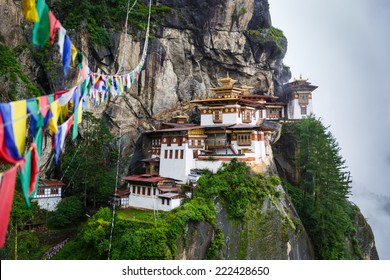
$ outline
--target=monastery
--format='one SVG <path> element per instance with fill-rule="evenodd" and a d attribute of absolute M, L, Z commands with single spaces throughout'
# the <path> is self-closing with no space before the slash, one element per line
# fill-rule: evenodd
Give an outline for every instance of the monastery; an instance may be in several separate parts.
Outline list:
<path fill-rule="evenodd" d="M 139 175 L 133 175 L 122 178 L 127 184 L 127 190 L 118 190 L 114 198 L 119 207 L 132 207 L 168 211 L 179 206 L 182 197 L 176 183 L 195 183 L 201 174 L 201 170 L 206 169 L 216 172 L 222 165 L 234 159 L 252 166 L 267 162 L 272 155 L 270 144 L 271 135 L 275 128 L 271 124 L 278 121 L 300 119 L 313 113 L 312 98 L 312 92 L 318 87 L 311 85 L 308 81 L 301 78 L 285 85 L 284 96 L 254 95 L 250 93 L 251 87 L 245 86 L 237 87 L 233 85 L 237 82 L 228 76 L 219 80 L 222 86 L 210 89 L 214 94 L 211 98 L 190 101 L 199 107 L 200 115 L 200 124 L 186 124 L 187 116 L 180 115 L 175 117 L 176 121 L 171 123 L 164 123 L 159 130 L 149 131 L 144 134 L 144 147 L 148 157 L 143 160 L 147 173 Z"/>

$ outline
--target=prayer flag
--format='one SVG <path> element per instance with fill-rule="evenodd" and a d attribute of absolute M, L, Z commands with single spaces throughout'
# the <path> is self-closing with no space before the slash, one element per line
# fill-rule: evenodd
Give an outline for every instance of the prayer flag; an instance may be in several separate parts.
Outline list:
<path fill-rule="evenodd" d="M 60 22 L 59 21 L 54 15 L 51 11 L 49 11 L 50 29 L 50 43 L 53 44 L 54 44 L 54 42 L 55 36 L 57 31 L 60 30 L 61 26 Z"/>
<path fill-rule="evenodd" d="M 50 117 L 48 127 L 53 133 L 56 133 L 58 130 L 58 126 L 57 124 L 59 116 L 60 110 L 60 106 L 58 102 L 58 100 L 55 101 L 50 104 L 51 119 Z"/>
<path fill-rule="evenodd" d="M 25 147 L 26 129 L 27 107 L 27 105 L 26 100 L 19 100 L 21 101 L 16 101 L 11 103 L 12 107 L 12 123 L 15 143 L 20 155 L 23 155 Z"/>
<path fill-rule="evenodd" d="M 7 146 L 6 147 L 5 136 L 4 126 L 5 124 L 3 122 L 2 114 L 0 111 L 0 158 L 2 162 L 11 163 L 16 163 L 18 160 L 19 159 L 15 159 L 9 154 Z M 8 123 L 7 126 L 9 125 Z"/>
<path fill-rule="evenodd" d="M 39 21 L 35 22 L 34 25 L 33 29 L 32 42 L 36 45 L 40 46 L 44 46 L 49 39 L 50 35 L 50 28 L 49 9 L 45 1 L 43 0 L 38 0 L 37 3 L 37 9 L 38 13 Z"/>
<path fill-rule="evenodd" d="M 72 66 L 75 66 L 77 53 L 78 52 L 76 47 L 72 44 L 71 47 L 71 56 Z"/>
<path fill-rule="evenodd" d="M 63 52 L 65 39 L 66 33 L 66 29 L 63 28 L 61 24 L 60 23 L 60 28 L 58 34 L 58 40 L 57 44 L 59 45 L 59 51 L 61 55 L 61 57 L 63 56 Z"/>
<path fill-rule="evenodd" d="M 18 165 L 15 166 L 3 173 L 1 177 L 0 190 L 0 211 L 1 215 L 0 224 L 0 248 L 4 247 L 6 236 L 9 220 L 14 194 L 16 178 L 16 174 L 18 169 Z"/>
<path fill-rule="evenodd" d="M 36 22 L 39 21 L 35 0 L 23 0 L 22 5 L 22 12 L 26 20 L 28 20 L 32 22 Z"/>
<path fill-rule="evenodd" d="M 72 43 L 69 36 L 67 35 L 65 35 L 65 39 L 64 43 L 62 59 L 64 71 L 65 76 L 66 75 L 70 66 L 71 62 L 71 53 Z"/>
<path fill-rule="evenodd" d="M 23 195 L 26 201 L 26 205 L 29 207 L 31 206 L 30 202 L 30 198 L 35 194 L 36 190 L 35 190 L 37 179 L 39 173 L 38 166 L 38 161 L 39 159 L 35 144 L 33 143 L 30 148 L 26 154 L 24 158 L 24 163 L 21 164 L 21 171 L 19 175 L 19 179 L 21 184 L 22 190 Z"/>

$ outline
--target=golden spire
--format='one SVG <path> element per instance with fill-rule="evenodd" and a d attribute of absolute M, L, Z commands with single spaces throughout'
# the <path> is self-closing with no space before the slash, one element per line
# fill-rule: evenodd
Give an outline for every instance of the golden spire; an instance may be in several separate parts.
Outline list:
<path fill-rule="evenodd" d="M 237 80 L 235 80 L 229 77 L 229 73 L 227 71 L 227 75 L 226 78 L 219 79 L 219 81 L 222 85 L 224 87 L 232 87 Z"/>

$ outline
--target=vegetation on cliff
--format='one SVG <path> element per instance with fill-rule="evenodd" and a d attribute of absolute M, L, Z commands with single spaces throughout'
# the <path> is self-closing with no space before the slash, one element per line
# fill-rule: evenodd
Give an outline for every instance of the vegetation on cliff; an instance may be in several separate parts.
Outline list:
<path fill-rule="evenodd" d="M 349 174 L 346 170 L 345 163 L 340 154 L 340 149 L 334 137 L 321 122 L 312 117 L 308 117 L 284 128 L 291 134 L 295 140 L 297 153 L 296 162 L 300 177 L 299 184 L 295 186 L 285 183 L 288 191 L 303 223 L 313 242 L 318 258 L 323 259 L 342 259 L 361 258 L 361 253 L 358 247 L 354 245 L 352 255 L 347 249 L 346 239 L 350 239 L 356 245 L 357 241 L 353 238 L 356 233 L 353 223 L 353 219 L 358 209 L 347 200 L 350 187 Z"/>
<path fill-rule="evenodd" d="M 237 219 L 244 219 L 248 217 L 251 209 L 261 207 L 262 199 L 270 193 L 278 197 L 278 192 L 274 190 L 274 186 L 280 183 L 279 179 L 275 176 L 268 177 L 262 174 L 254 176 L 249 172 L 249 168 L 244 164 L 233 161 L 215 174 L 209 173 L 202 177 L 192 199 L 188 199 L 183 205 L 170 212 L 159 212 L 155 217 L 152 211 L 145 211 L 125 210 L 117 212 L 115 219 L 115 226 L 111 245 L 112 250 L 110 255 L 111 259 L 170 259 L 177 258 L 179 241 L 182 240 L 184 246 L 188 245 L 187 231 L 190 223 L 208 222 L 214 229 L 214 237 L 208 247 L 207 258 L 214 258 L 223 247 L 223 234 L 216 226 L 216 213 L 213 201 L 218 197 L 226 206 L 231 217 Z M 84 224 L 76 239 L 68 243 L 57 257 L 59 259 L 106 259 L 108 255 L 112 215 L 109 208 L 102 208 Z"/>
<path fill-rule="evenodd" d="M 90 41 L 93 45 L 102 46 L 112 46 L 110 30 L 117 31 L 122 30 L 125 24 L 128 2 L 127 0 L 87 0 L 83 1 L 71 0 L 56 1 L 54 8 L 60 19 L 66 29 L 80 31 L 84 29 L 88 32 Z M 148 5 L 139 0 L 134 7 L 128 19 L 129 28 L 131 32 L 136 32 L 145 30 L 147 25 L 148 13 Z M 151 13 L 153 26 L 161 25 L 163 19 L 170 11 L 169 7 L 161 5 L 153 5 Z"/>
<path fill-rule="evenodd" d="M 23 70 L 21 65 L 18 60 L 13 50 L 4 45 L 0 43 L 0 81 L 1 101 L 4 102 L 14 101 L 27 98 L 41 95 L 40 91 L 37 86 L 33 83 Z"/>

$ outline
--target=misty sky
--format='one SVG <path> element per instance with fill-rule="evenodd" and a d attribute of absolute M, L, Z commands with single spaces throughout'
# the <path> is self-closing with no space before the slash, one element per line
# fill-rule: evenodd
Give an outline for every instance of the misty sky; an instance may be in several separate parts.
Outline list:
<path fill-rule="evenodd" d="M 390 213 L 385 213 L 375 197 L 366 195 L 370 192 L 390 197 L 390 55 L 390 0 L 269 0 L 273 26 L 282 29 L 288 40 L 288 50 L 284 63 L 291 67 L 293 77 L 297 77 L 301 74 L 311 82 L 319 87 L 314 93 L 314 110 L 317 117 L 321 117 L 325 125 L 330 126 L 330 130 L 337 139 L 341 148 L 341 153 L 353 178 L 352 200 L 357 203 L 373 228 L 379 253 L 381 259 L 390 259 L 390 226 Z"/>

